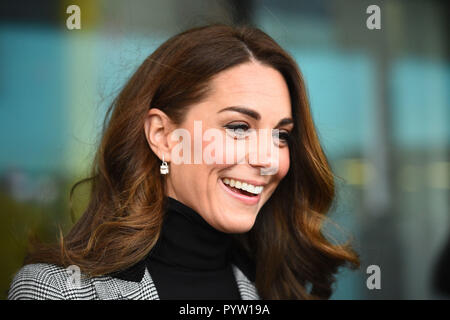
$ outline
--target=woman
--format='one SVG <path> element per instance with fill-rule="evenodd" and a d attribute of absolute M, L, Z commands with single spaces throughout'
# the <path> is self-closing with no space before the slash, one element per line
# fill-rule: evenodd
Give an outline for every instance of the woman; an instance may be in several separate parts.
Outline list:
<path fill-rule="evenodd" d="M 334 197 L 333 176 L 316 134 L 302 77 L 294 60 L 268 35 L 256 28 L 214 25 L 189 30 L 171 38 L 146 59 L 126 84 L 108 111 L 107 120 L 90 179 L 92 186 L 89 205 L 81 218 L 58 245 L 35 247 L 13 280 L 9 293 L 9 299 L 225 299 L 322 299 L 330 297 L 335 274 L 340 266 L 358 267 L 358 257 L 349 245 L 331 244 L 320 230 Z"/>

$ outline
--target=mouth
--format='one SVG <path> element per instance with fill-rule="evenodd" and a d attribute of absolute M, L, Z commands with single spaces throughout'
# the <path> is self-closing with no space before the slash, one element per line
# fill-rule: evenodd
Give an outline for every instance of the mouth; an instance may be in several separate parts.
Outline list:
<path fill-rule="evenodd" d="M 234 198 L 248 204 L 252 205 L 258 203 L 259 200 L 264 187 L 263 185 L 252 184 L 245 181 L 228 178 L 220 178 L 220 183 L 227 193 Z"/>

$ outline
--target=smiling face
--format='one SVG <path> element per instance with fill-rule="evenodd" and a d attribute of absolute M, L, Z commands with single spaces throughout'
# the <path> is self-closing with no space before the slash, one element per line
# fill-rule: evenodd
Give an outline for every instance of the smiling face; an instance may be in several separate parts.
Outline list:
<path fill-rule="evenodd" d="M 211 91 L 204 100 L 189 107 L 186 117 L 179 127 L 189 131 L 192 160 L 194 156 L 195 139 L 201 138 L 194 131 L 194 121 L 201 124 L 202 137 L 206 130 L 212 129 L 221 134 L 222 144 L 215 147 L 214 155 L 223 154 L 223 160 L 208 164 L 204 160 L 199 164 L 193 163 L 169 163 L 170 172 L 167 176 L 167 195 L 178 200 L 196 211 L 212 226 L 218 230 L 229 233 L 244 233 L 251 229 L 261 208 L 270 197 L 289 169 L 289 152 L 287 137 L 292 129 L 291 103 L 287 85 L 282 75 L 272 67 L 255 62 L 248 62 L 226 70 L 216 75 L 211 82 Z M 234 148 L 238 140 L 247 142 L 239 162 L 237 153 Z M 262 170 L 272 167 L 267 160 L 272 161 L 272 166 L 276 162 L 276 171 L 269 175 L 261 175 Z M 269 143 L 257 144 L 255 152 L 250 145 L 250 139 L 265 140 Z M 264 129 L 269 135 L 247 134 L 253 130 Z M 252 151 L 265 156 L 265 162 L 259 157 L 254 158 L 249 156 Z M 201 151 L 205 150 L 210 142 L 203 140 Z M 226 160 L 230 157 L 235 159 L 234 163 Z M 272 135 L 278 131 L 279 139 Z M 171 147 L 173 152 L 174 143 L 172 141 Z"/>

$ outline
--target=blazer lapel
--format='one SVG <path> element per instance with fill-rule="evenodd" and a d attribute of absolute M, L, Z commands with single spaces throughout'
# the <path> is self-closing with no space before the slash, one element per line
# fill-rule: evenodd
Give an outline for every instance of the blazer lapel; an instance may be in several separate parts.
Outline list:
<path fill-rule="evenodd" d="M 238 288 L 240 292 L 242 300 L 259 300 L 261 299 L 258 294 L 257 290 L 255 286 L 245 275 L 237 266 L 233 264 L 232 266 L 233 268 L 233 272 L 237 282 Z"/>
<path fill-rule="evenodd" d="M 102 300 L 153 300 L 159 300 L 159 296 L 155 285 L 147 268 L 146 267 L 144 276 L 140 282 L 129 281 L 111 277 L 101 277 L 94 282 L 95 289 L 98 295 L 98 298 Z M 237 266 L 233 264 L 232 267 L 234 274 L 242 300 L 259 300 L 260 298 L 254 285 Z"/>

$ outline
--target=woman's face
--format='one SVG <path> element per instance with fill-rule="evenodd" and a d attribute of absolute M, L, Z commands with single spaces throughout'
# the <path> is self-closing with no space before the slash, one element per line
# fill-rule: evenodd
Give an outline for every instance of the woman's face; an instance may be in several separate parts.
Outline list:
<path fill-rule="evenodd" d="M 185 120 L 178 128 L 189 134 L 184 144 L 178 139 L 176 144 L 172 141 L 172 150 L 169 163 L 170 171 L 167 177 L 167 194 L 195 210 L 212 226 L 218 230 L 229 233 L 244 233 L 251 229 L 261 208 L 270 197 L 289 169 L 289 151 L 287 143 L 287 136 L 292 129 L 291 102 L 287 85 L 283 77 L 277 70 L 257 62 L 248 62 L 223 71 L 214 77 L 211 83 L 211 93 L 201 102 L 189 107 Z M 185 156 L 190 152 L 190 161 L 176 161 L 175 157 Z M 208 131 L 216 135 L 214 139 L 206 140 L 203 134 Z M 207 153 L 215 160 L 208 164 L 203 157 Z M 235 187 L 231 187 L 233 178 Z M 180 153 L 180 145 L 184 149 Z"/>

